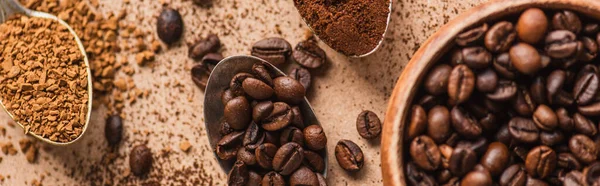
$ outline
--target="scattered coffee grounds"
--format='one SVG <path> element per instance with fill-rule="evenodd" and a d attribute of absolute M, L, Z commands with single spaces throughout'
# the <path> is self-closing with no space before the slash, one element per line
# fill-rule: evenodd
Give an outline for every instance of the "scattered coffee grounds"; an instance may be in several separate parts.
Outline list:
<path fill-rule="evenodd" d="M 86 116 L 88 109 L 88 84 L 87 69 L 80 51 L 73 37 L 66 28 L 55 21 L 47 19 L 21 17 L 10 20 L 0 26 L 0 45 L 2 64 L 0 68 L 0 93 L 4 104 L 15 120 L 23 125 L 26 132 L 30 132 L 57 142 L 68 142 L 77 138 L 81 133 L 86 121 Z"/>
<path fill-rule="evenodd" d="M 26 138 L 24 138 L 19 141 L 19 145 L 22 153 L 25 154 L 26 158 L 29 163 L 33 163 L 36 161 L 37 157 L 38 147 L 34 141 L 30 139 Z"/>
<path fill-rule="evenodd" d="M 405 130 L 404 166 L 407 185 L 593 185 L 599 183 L 600 162 L 598 156 L 600 151 L 598 125 L 600 112 L 599 92 L 600 72 L 596 63 L 600 30 L 596 29 L 598 21 L 567 10 L 544 10 L 531 8 L 514 17 L 519 19 L 509 19 L 475 25 L 457 36 L 451 51 L 426 73 L 420 86 L 421 90 L 410 109 Z"/>
<path fill-rule="evenodd" d="M 334 49 L 346 55 L 358 55 L 365 54 L 373 50 L 381 40 L 386 29 L 389 10 L 389 1 L 385 0 L 323 0 L 319 1 L 311 0 L 294 0 L 295 5 L 304 19 L 313 29 L 319 38 Z"/>

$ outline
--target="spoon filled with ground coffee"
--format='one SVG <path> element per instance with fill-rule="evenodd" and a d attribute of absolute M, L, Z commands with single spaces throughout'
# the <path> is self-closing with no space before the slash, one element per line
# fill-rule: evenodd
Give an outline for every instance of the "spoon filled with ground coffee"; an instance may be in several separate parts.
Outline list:
<path fill-rule="evenodd" d="M 294 0 L 295 6 L 304 20 L 318 38 L 333 49 L 347 56 L 356 57 L 363 57 L 372 54 L 379 48 L 383 41 L 384 36 L 390 21 L 392 9 L 392 0 Z"/>
<path fill-rule="evenodd" d="M 79 140 L 87 128 L 90 118 L 92 99 L 91 79 L 88 59 L 81 41 L 69 25 L 55 16 L 47 13 L 30 10 L 12 0 L 0 0 L 0 103 L 14 121 L 24 128 L 24 132 L 52 145 L 67 145 Z"/>

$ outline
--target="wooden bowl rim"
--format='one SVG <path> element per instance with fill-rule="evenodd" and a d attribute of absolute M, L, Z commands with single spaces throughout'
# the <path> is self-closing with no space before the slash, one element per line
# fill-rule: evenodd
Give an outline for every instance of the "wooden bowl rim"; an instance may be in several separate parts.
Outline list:
<path fill-rule="evenodd" d="M 404 164 L 402 156 L 404 125 L 409 108 L 418 88 L 417 84 L 421 79 L 425 71 L 438 61 L 441 57 L 452 45 L 454 37 L 464 30 L 472 26 L 497 19 L 505 16 L 523 11 L 528 8 L 540 8 L 544 10 L 551 9 L 568 9 L 600 20 L 600 1 L 588 0 L 494 0 L 477 6 L 461 14 L 442 27 L 424 42 L 418 51 L 414 54 L 398 80 L 389 101 L 384 122 L 384 127 L 382 137 L 381 157 L 382 173 L 384 185 L 399 186 L 406 185 L 403 167 Z"/>

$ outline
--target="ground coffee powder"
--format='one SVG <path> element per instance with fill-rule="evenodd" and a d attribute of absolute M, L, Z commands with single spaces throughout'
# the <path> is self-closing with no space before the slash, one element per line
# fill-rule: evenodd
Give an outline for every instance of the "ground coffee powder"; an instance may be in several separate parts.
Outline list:
<path fill-rule="evenodd" d="M 389 11 L 389 1 L 385 0 L 294 0 L 295 5 L 305 20 L 314 30 L 321 40 L 338 51 L 346 55 L 358 55 L 365 54 L 374 49 L 382 38 L 386 28 Z"/>
<path fill-rule="evenodd" d="M 80 135 L 85 124 L 88 107 L 88 91 L 87 70 L 83 57 L 73 37 L 66 28 L 55 21 L 49 19 L 33 18 L 22 16 L 6 22 L 0 26 L 0 94 L 2 102 L 13 116 L 15 120 L 24 125 L 25 130 L 57 142 L 66 142 L 74 140 Z"/>

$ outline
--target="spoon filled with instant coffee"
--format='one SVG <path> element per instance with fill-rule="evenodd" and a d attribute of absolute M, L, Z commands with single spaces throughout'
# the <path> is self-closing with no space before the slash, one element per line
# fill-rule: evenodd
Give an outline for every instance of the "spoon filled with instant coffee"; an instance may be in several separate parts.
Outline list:
<path fill-rule="evenodd" d="M 229 173 L 228 185 L 260 185 L 260 183 L 279 183 L 275 185 L 295 185 L 300 184 L 317 185 L 325 179 L 327 164 L 327 138 L 308 101 L 305 97 L 305 89 L 298 81 L 287 76 L 273 65 L 259 58 L 248 56 L 233 56 L 223 60 L 215 66 L 209 78 L 205 91 L 204 108 L 205 123 L 209 141 L 223 170 Z"/>
<path fill-rule="evenodd" d="M 354 57 L 364 57 L 373 53 L 380 47 L 382 43 L 391 18 L 392 6 L 392 0 L 324 0 L 320 1 L 310 0 L 294 0 L 294 4 L 304 21 L 318 38 L 333 49 L 347 56 Z"/>
<path fill-rule="evenodd" d="M 13 0 L 0 0 L 0 102 L 4 110 L 10 115 L 11 119 L 23 128 L 25 132 L 47 143 L 54 145 L 67 145 L 73 143 L 82 137 L 86 130 L 89 122 L 92 105 L 92 84 L 88 59 L 84 48 L 79 38 L 71 27 L 64 21 L 53 15 L 28 9 Z"/>

